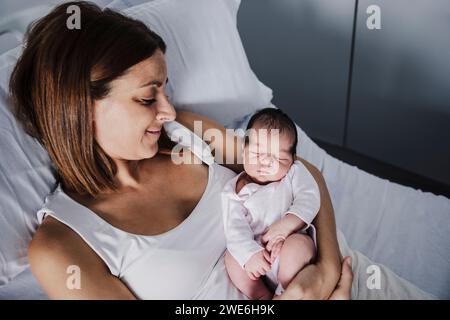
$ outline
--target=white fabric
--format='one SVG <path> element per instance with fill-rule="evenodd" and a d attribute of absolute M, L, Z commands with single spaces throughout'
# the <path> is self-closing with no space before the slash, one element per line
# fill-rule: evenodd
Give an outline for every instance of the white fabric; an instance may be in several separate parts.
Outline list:
<path fill-rule="evenodd" d="M 313 177 L 300 161 L 295 161 L 284 178 L 279 181 L 263 185 L 259 185 L 255 183 L 247 183 L 237 194 L 236 189 L 237 180 L 244 172 L 233 178 L 226 184 L 222 193 L 222 199 L 225 233 L 227 240 L 227 248 L 242 268 L 255 253 L 264 249 L 261 238 L 267 228 L 287 214 L 294 214 L 306 223 L 305 230 L 310 226 L 320 207 L 320 193 L 317 185 Z"/>
<path fill-rule="evenodd" d="M 47 300 L 48 297 L 43 290 L 40 285 L 31 272 L 31 271 L 28 265 L 25 270 L 14 278 L 13 280 L 4 285 L 0 286 L 0 300 Z"/>
<path fill-rule="evenodd" d="M 147 2 L 156 1 L 154 0 L 112 0 L 114 1 L 111 1 L 104 7 L 109 8 L 118 11 L 124 10 L 128 8 L 142 4 Z"/>
<path fill-rule="evenodd" d="M 7 98 L 9 77 L 22 49 L 19 39 L 21 35 L 16 31 L 12 33 L 7 33 L 0 36 L 0 101 L 0 232 L 2 239 L 0 243 L 0 286 L 4 285 L 28 268 L 27 255 L 27 250 L 29 242 L 38 225 L 35 214 L 36 210 L 41 206 L 44 198 L 55 186 L 56 180 L 50 159 L 47 153 L 36 141 L 26 134 L 18 124 L 10 111 Z M 107 1 L 95 0 L 100 5 Z"/>
<path fill-rule="evenodd" d="M 141 19 L 162 36 L 168 45 L 167 57 L 171 90 L 176 89 L 176 93 L 171 97 L 177 107 L 197 111 L 221 122 L 241 116 L 269 102 L 271 98 L 271 90 L 259 82 L 250 68 L 236 28 L 236 16 L 240 0 L 155 0 L 127 10 L 126 14 Z M 5 284 L 27 268 L 27 260 L 26 255 L 28 244 L 37 226 L 37 222 L 33 213 L 40 207 L 45 196 L 55 188 L 55 178 L 50 160 L 45 150 L 35 141 L 25 134 L 9 111 L 6 99 L 10 74 L 21 51 L 21 45 L 0 56 L 0 128 L 1 134 L 0 145 L 2 152 L 0 156 L 0 233 L 3 239 L 0 243 L 0 285 Z M 99 0 L 100 4 L 109 3 L 108 8 L 122 9 L 145 0 L 119 0 L 111 2 Z M 10 48 L 10 41 L 4 43 L 5 48 Z"/>
<path fill-rule="evenodd" d="M 268 105 L 272 98 L 272 91 L 258 80 L 251 69 L 238 33 L 236 23 L 238 8 L 240 1 L 232 0 L 155 0 L 150 2 L 124 10 L 125 14 L 142 21 L 163 38 L 167 45 L 166 55 L 169 81 L 168 86 L 168 94 L 175 107 L 179 109 L 184 109 L 201 114 L 222 123 L 229 123 L 251 112 Z"/>
<path fill-rule="evenodd" d="M 209 166 L 207 186 L 199 202 L 189 216 L 178 226 L 162 234 L 154 236 L 144 236 L 125 232 L 111 225 L 87 208 L 78 203 L 65 194 L 59 184 L 55 191 L 45 199 L 44 207 L 36 213 L 41 224 L 46 215 L 50 215 L 74 230 L 103 260 L 113 275 L 121 279 L 139 299 L 214 299 L 243 300 L 248 299 L 232 285 L 224 266 L 224 252 L 227 244 L 223 224 L 223 214 L 216 204 L 221 201 L 222 191 L 227 183 L 236 177 L 235 172 L 214 163 Z M 381 276 L 381 288 L 373 290 L 367 286 L 367 268 L 375 264 L 362 254 L 349 248 L 342 234 L 338 231 L 339 244 L 343 255 L 352 255 L 355 279 L 352 285 L 352 299 L 429 299 L 434 298 L 405 280 L 400 278 L 383 265 L 378 265 Z M 277 291 L 282 291 L 282 287 L 277 287 Z M 271 281 L 276 282 L 276 275 Z"/>
<path fill-rule="evenodd" d="M 357 249 L 375 261 L 390 267 L 394 272 L 428 292 L 435 294 L 439 298 L 450 298 L 450 222 L 450 200 L 444 197 L 402 186 L 374 176 L 342 162 L 330 156 L 318 146 L 298 127 L 300 141 L 298 151 L 301 156 L 319 168 L 324 175 L 332 198 L 338 225 L 347 237 L 350 247 Z M 0 56 L 0 127 L 2 131 L 0 138 L 0 230 L 2 237 L 0 244 L 0 298 L 21 296 L 40 297 L 35 281 L 25 279 L 27 286 L 18 278 L 7 286 L 3 285 L 24 270 L 29 271 L 26 258 L 26 253 L 29 241 L 37 226 L 37 220 L 34 213 L 42 204 L 44 198 L 54 187 L 54 177 L 51 172 L 51 164 L 46 153 L 38 144 L 23 133 L 9 112 L 6 101 L 7 81 L 13 66 L 20 51 L 19 47 Z M 179 42 L 192 44 L 191 52 L 197 50 L 208 50 L 212 45 L 204 45 L 190 39 L 197 34 L 185 31 Z M 195 60 L 196 64 L 189 64 L 191 73 L 207 73 L 218 61 L 210 61 L 204 68 L 203 61 Z M 226 110 L 227 115 L 222 119 L 218 116 L 219 122 L 227 123 L 226 119 L 243 112 L 237 106 Z M 220 293 L 220 275 L 222 270 L 210 276 L 210 282 L 218 285 Z M 209 29 L 204 28 L 202 32 L 207 32 L 212 35 L 217 34 L 215 25 L 209 25 Z M 199 85 L 191 90 L 200 91 L 208 92 L 202 82 L 195 82 Z M 240 1 L 230 0 L 228 5 L 236 10 Z M 173 56 L 172 63 L 185 57 L 180 54 Z M 212 11 L 211 15 L 221 16 L 223 12 Z M 173 38 L 178 30 L 169 29 Z M 171 82 L 177 71 L 172 70 Z M 211 36 L 208 40 L 221 42 Z M 183 13 L 180 19 L 186 19 L 187 14 Z M 207 98 L 204 102 L 205 107 L 211 99 Z M 189 30 L 190 24 L 183 26 Z M 242 57 L 236 59 L 242 61 Z"/>
<path fill-rule="evenodd" d="M 21 43 L 23 35 L 19 32 L 7 32 L 3 34 L 0 34 L 0 54 L 2 54 L 5 52 L 15 48 L 16 47 Z"/>
<path fill-rule="evenodd" d="M 57 192 L 52 196 L 47 197 L 46 207 L 48 212 L 72 212 L 76 209 L 76 213 L 68 216 L 58 214 L 61 220 L 65 219 L 78 220 L 78 216 L 83 216 L 83 223 L 79 230 L 89 231 L 87 227 L 93 227 L 91 235 L 84 233 L 84 238 L 90 242 L 91 236 L 105 242 L 97 252 L 101 255 L 114 273 L 120 276 L 121 272 L 118 266 L 128 265 L 127 263 L 121 264 L 118 259 L 104 258 L 112 252 L 119 250 L 125 251 L 118 241 L 125 240 L 132 244 L 129 248 L 134 249 L 125 253 L 131 257 L 150 244 L 149 237 L 141 237 L 129 234 L 111 227 L 84 207 L 80 205 L 61 192 Z M 431 298 L 426 293 L 420 290 L 407 281 L 399 277 L 383 265 L 376 264 L 380 268 L 382 277 L 382 285 L 380 290 L 370 290 L 366 284 L 368 278 L 367 267 L 375 264 L 358 251 L 351 250 L 346 243 L 344 236 L 338 231 L 338 238 L 342 253 L 353 257 L 353 269 L 355 273 L 355 279 L 353 283 L 353 298 L 358 299 L 364 298 L 383 299 L 408 299 Z M 213 239 L 222 238 L 222 249 L 217 247 L 215 252 L 218 259 L 202 286 L 192 298 L 197 299 L 246 299 L 231 284 L 225 270 L 223 258 L 218 252 L 225 250 L 225 236 L 222 237 L 213 230 L 221 231 L 216 227 L 222 223 L 221 214 L 207 216 L 211 225 L 200 224 L 202 229 L 198 229 L 200 223 L 193 221 L 203 215 L 195 209 L 191 216 L 178 227 L 169 232 L 169 234 L 184 233 L 182 229 L 188 229 L 190 224 L 197 227 L 184 235 L 189 237 L 189 242 L 192 236 L 197 234 L 199 230 L 207 229 L 213 238 L 204 239 L 205 243 L 217 242 Z M 4 287 L 0 287 L 0 298 L 16 297 L 21 295 L 33 298 L 42 298 L 42 291 L 32 277 L 24 278 L 28 281 L 26 285 L 20 276 L 14 281 Z M 234 176 L 232 172 L 214 164 L 210 169 L 209 177 L 212 177 L 211 170 L 218 174 L 212 179 L 219 180 L 222 186 Z M 177 295 L 174 291 L 178 291 L 178 284 L 171 287 L 160 288 L 157 298 L 161 298 L 164 294 L 171 295 Z M 144 254 L 132 264 L 128 262 L 129 268 L 145 269 L 139 264 L 148 261 L 148 254 Z M 207 203 L 203 200 L 209 192 L 205 190 L 205 194 L 197 207 L 203 206 L 207 207 L 218 202 L 219 190 L 211 191 L 216 197 L 215 202 Z M 98 223 L 102 224 L 106 227 L 101 232 L 94 233 Z M 140 277 L 140 279 L 128 279 L 128 284 L 136 283 L 147 280 Z M 167 260 L 153 259 L 149 262 L 157 261 L 166 264 Z M 192 254 L 184 248 L 180 254 Z M 165 269 L 159 270 L 159 275 L 164 274 Z M 128 269 L 131 278 L 136 271 L 132 272 Z M 176 245 L 182 245 L 182 241 L 178 241 Z M 154 287 L 156 283 L 151 283 L 150 287 Z M 168 260 L 175 255 L 168 255 Z M 58 210 L 59 206 L 65 210 Z M 123 260 L 130 262 L 129 258 Z M 165 253 L 162 258 L 166 258 Z M 210 266 L 214 264 L 210 262 Z"/>
<path fill-rule="evenodd" d="M 429 299 L 433 297 L 422 291 L 405 280 L 399 277 L 390 270 L 384 266 L 380 265 L 381 282 L 380 288 L 369 289 L 367 286 L 367 268 L 374 264 L 370 260 L 359 252 L 350 249 L 342 233 L 338 230 L 338 239 L 341 251 L 345 255 L 351 255 L 353 259 L 353 265 L 354 279 L 352 287 L 352 299 Z M 0 300 L 7 299 L 47 299 L 46 295 L 30 272 L 29 267 L 26 270 L 5 286 L 0 286 Z M 203 291 L 194 298 L 199 300 L 208 299 L 245 299 L 245 297 L 236 291 L 234 287 L 228 284 L 224 285 L 226 271 L 222 256 L 214 268 L 205 284 L 210 289 L 207 291 Z"/>
<path fill-rule="evenodd" d="M 177 143 L 180 148 L 189 148 L 194 155 L 195 155 L 205 163 L 211 165 L 214 161 L 214 157 L 209 146 L 205 141 L 195 134 L 192 134 L 192 132 L 177 121 L 172 121 L 164 123 L 164 128 L 169 138 L 173 141 Z"/>
<path fill-rule="evenodd" d="M 337 236 L 340 249 L 343 256 L 352 256 L 352 270 L 354 274 L 351 291 L 351 300 L 425 300 L 436 299 L 436 297 L 426 292 L 404 279 L 400 277 L 387 267 L 379 263 L 374 262 L 360 252 L 355 250 L 350 249 L 342 232 L 338 228 Z M 379 279 L 377 281 L 375 277 Z"/>
<path fill-rule="evenodd" d="M 217 207 L 223 185 L 235 174 L 230 170 L 213 163 L 209 168 L 208 184 L 201 199 L 191 214 L 178 226 L 162 234 L 154 236 L 145 236 L 128 233 L 112 226 L 87 208 L 79 204 L 66 195 L 59 186 L 52 195 L 48 196 L 43 208 L 37 213 L 40 224 L 45 216 L 50 215 L 71 228 L 100 256 L 112 273 L 124 282 L 137 298 L 144 299 L 194 299 L 200 295 L 205 299 L 212 299 L 231 294 L 230 298 L 244 299 L 237 289 L 233 289 L 226 273 L 222 276 L 216 273 L 222 270 L 223 256 L 226 246 L 221 211 Z M 209 280 L 212 275 L 215 280 Z"/>
<path fill-rule="evenodd" d="M 28 245 L 37 226 L 37 221 L 34 213 L 42 204 L 42 200 L 54 187 L 55 179 L 52 169 L 51 162 L 45 150 L 33 139 L 24 133 L 10 112 L 7 101 L 7 88 L 8 78 L 20 49 L 16 48 L 0 56 L 0 185 L 0 232 L 2 239 L 0 243 L 0 286 L 8 282 L 27 268 L 27 251 Z"/>
<path fill-rule="evenodd" d="M 342 230 L 351 248 L 360 252 L 377 263 L 388 267 L 399 276 L 439 298 L 450 299 L 450 199 L 397 184 L 370 174 L 330 156 L 318 146 L 297 126 L 299 141 L 297 152 L 300 156 L 313 164 L 322 172 L 331 196 L 338 228 Z"/>
<path fill-rule="evenodd" d="M 371 260 L 388 267 L 399 276 L 439 298 L 450 299 L 450 293 L 450 231 L 450 199 L 397 184 L 370 174 L 330 156 L 314 142 L 300 127 L 296 124 L 299 142 L 296 150 L 298 155 L 313 164 L 322 172 L 331 196 L 338 228 L 342 230 L 351 249 L 359 251 Z M 239 128 L 245 128 L 252 114 L 250 114 L 236 122 Z"/>

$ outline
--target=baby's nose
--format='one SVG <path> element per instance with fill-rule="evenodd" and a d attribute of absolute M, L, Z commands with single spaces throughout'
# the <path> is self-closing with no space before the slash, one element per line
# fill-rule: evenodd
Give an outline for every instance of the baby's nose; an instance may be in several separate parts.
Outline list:
<path fill-rule="evenodd" d="M 273 158 L 270 156 L 264 156 L 260 158 L 261 165 L 267 166 L 271 166 L 273 162 Z"/>

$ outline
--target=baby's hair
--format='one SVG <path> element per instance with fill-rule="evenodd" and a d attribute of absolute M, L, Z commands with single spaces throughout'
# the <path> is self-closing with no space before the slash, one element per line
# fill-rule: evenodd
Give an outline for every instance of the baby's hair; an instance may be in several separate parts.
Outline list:
<path fill-rule="evenodd" d="M 265 128 L 269 130 L 278 129 L 280 134 L 287 134 L 291 138 L 293 142 L 290 149 L 290 152 L 295 158 L 298 141 L 298 137 L 296 128 L 295 124 L 288 115 L 279 109 L 271 108 L 265 108 L 256 112 L 250 119 L 247 126 L 246 130 L 252 129 L 255 124 L 260 124 Z M 246 146 L 248 142 L 248 135 L 246 135 L 245 140 Z"/>

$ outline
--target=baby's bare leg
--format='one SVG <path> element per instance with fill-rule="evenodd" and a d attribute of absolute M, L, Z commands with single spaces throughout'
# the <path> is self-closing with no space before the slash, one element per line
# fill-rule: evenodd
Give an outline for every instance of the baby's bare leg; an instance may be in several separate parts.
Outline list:
<path fill-rule="evenodd" d="M 250 299 L 255 300 L 268 300 L 272 299 L 273 295 L 266 286 L 263 282 L 261 278 L 257 280 L 251 280 L 248 276 L 246 272 L 228 251 L 226 251 L 225 256 L 225 262 L 226 268 L 230 278 L 235 286 Z"/>
<path fill-rule="evenodd" d="M 281 249 L 279 258 L 280 260 L 278 274 L 278 280 L 285 289 L 291 281 L 297 274 L 302 269 L 311 262 L 315 255 L 315 246 L 313 240 L 308 235 L 295 233 L 289 236 L 285 241 Z"/>

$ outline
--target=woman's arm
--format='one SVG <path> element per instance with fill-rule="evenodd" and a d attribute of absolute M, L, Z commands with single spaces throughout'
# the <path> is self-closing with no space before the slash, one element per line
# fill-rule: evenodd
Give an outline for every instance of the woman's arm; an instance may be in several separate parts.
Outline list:
<path fill-rule="evenodd" d="M 324 178 L 319 170 L 305 160 L 297 157 L 305 166 L 310 172 L 319 186 L 321 201 L 319 212 L 313 222 L 317 232 L 317 239 L 318 253 L 316 263 L 307 266 L 299 272 L 284 293 L 286 299 L 327 299 L 333 292 L 339 280 L 341 271 L 341 262 L 342 258 L 337 241 L 334 213 L 331 200 Z"/>
<path fill-rule="evenodd" d="M 46 217 L 44 221 L 35 234 L 28 250 L 29 261 L 32 272 L 50 299 L 136 299 L 125 285 L 116 277 L 112 275 L 107 267 L 101 259 L 75 232 L 52 217 Z"/>
<path fill-rule="evenodd" d="M 238 173 L 243 171 L 242 160 L 242 142 L 240 138 L 233 133 L 233 130 L 227 131 L 224 126 L 204 116 L 186 111 L 177 111 L 176 120 L 199 136 L 201 138 L 210 146 L 216 162 Z M 199 133 L 196 124 L 201 123 L 201 129 Z"/>

